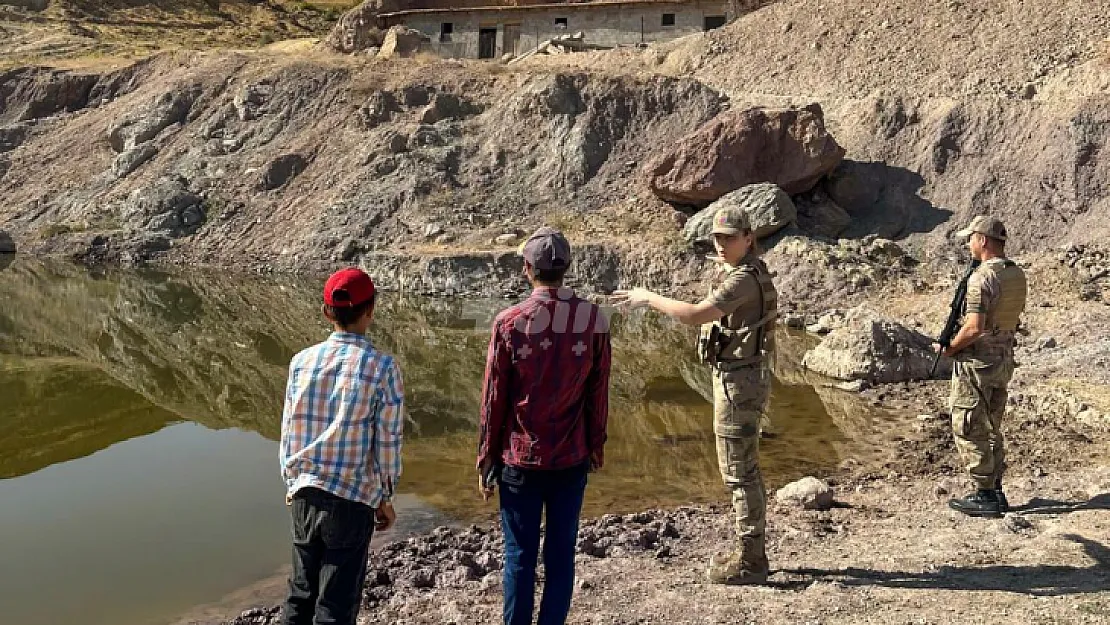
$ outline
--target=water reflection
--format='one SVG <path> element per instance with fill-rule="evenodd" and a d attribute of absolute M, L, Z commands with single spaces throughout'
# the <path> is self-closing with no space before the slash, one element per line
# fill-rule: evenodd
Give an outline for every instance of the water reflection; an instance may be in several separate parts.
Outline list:
<path fill-rule="evenodd" d="M 11 478 L 31 473 L 55 464 L 86 456 L 122 440 L 154 433 L 176 420 L 175 415 L 151 405 L 146 399 L 107 376 L 101 371 L 82 362 L 69 359 L 37 358 L 33 359 L 5 356 L 0 364 L 0 395 L 3 399 L 3 427 L 6 433 L 0 440 L 0 479 Z"/>
<path fill-rule="evenodd" d="M 163 540 L 144 545 L 150 556 L 176 561 L 183 574 L 174 578 L 194 603 L 214 600 L 212 583 L 190 585 L 188 578 L 222 566 L 243 584 L 260 569 L 285 561 L 287 530 L 277 474 L 276 446 L 287 363 L 294 352 L 326 336 L 328 330 L 319 313 L 319 281 L 288 278 L 257 280 L 211 272 L 99 271 L 20 258 L 0 274 L 0 398 L 0 486 L 14 507 L 33 493 L 40 515 L 63 514 L 73 493 L 66 479 L 43 479 L 53 465 L 80 472 L 91 488 L 111 493 L 123 461 L 128 471 L 156 476 L 173 469 L 175 481 L 211 480 L 205 487 L 187 489 L 198 514 L 225 518 L 213 562 L 188 560 L 188 527 L 168 525 Z M 594 514 L 721 498 L 704 368 L 694 361 L 691 332 L 656 316 L 615 317 L 610 437 L 606 469 L 591 478 L 585 513 Z M 493 515 L 473 490 L 477 414 L 489 319 L 505 302 L 413 299 L 383 293 L 371 332 L 373 342 L 398 356 L 404 372 L 408 404 L 403 491 L 459 520 Z M 771 399 L 773 437 L 763 442 L 763 465 L 770 487 L 871 450 L 874 414 L 845 396 L 815 387 L 795 365 L 806 345 L 803 338 L 784 336 Z M 96 502 L 108 509 L 118 497 L 107 496 L 73 512 L 85 517 L 65 528 L 72 543 L 100 545 L 104 550 L 135 548 L 120 534 L 121 545 L 106 545 Z M 176 495 L 151 488 L 128 500 L 135 533 L 149 532 L 161 517 L 150 512 Z M 82 560 L 50 551 L 46 536 L 41 558 L 91 573 L 101 555 Z M 166 458 L 134 450 L 176 447 L 196 457 L 195 463 L 165 464 Z M 12 577 L 34 581 L 55 596 L 67 591 L 49 584 L 49 570 L 40 579 L 23 571 L 0 571 L 0 588 Z M 6 531 L 41 532 L 34 520 L 8 514 Z M 227 515 L 227 489 L 248 512 Z M 184 421 L 205 426 L 195 431 L 174 429 Z M 116 613 L 111 620 L 85 622 L 128 622 Z"/>
<path fill-rule="evenodd" d="M 186 419 L 214 429 L 239 428 L 277 439 L 285 368 L 292 353 L 327 334 L 318 312 L 317 281 L 286 278 L 264 281 L 215 274 L 111 271 L 95 277 L 81 268 L 21 260 L 0 275 L 0 354 L 5 354 L 0 383 L 6 399 L 2 418 L 11 433 L 3 442 L 2 476 L 11 478 Z M 691 333 L 657 317 L 639 316 L 614 318 L 614 359 L 610 465 L 595 481 L 593 508 L 616 504 L 623 508 L 719 496 L 711 432 L 707 372 L 694 360 Z M 470 496 L 458 497 L 459 487 L 469 488 L 477 411 L 486 342 L 486 319 L 505 303 L 409 299 L 388 294 L 383 297 L 371 333 L 376 344 L 398 356 L 405 375 L 409 409 L 405 486 L 461 518 L 483 513 Z M 773 484 L 812 468 L 833 466 L 846 454 L 845 438 L 814 388 L 787 365 L 775 381 L 770 428 L 776 436 L 764 443 L 765 471 Z M 800 340 L 782 337 L 786 347 Z"/>

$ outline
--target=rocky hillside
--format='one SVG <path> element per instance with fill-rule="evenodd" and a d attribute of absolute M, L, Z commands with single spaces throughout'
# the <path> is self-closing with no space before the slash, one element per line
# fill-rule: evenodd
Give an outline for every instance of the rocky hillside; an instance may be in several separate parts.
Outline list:
<path fill-rule="evenodd" d="M 423 292 L 505 294 L 519 290 L 519 261 L 510 253 L 523 233 L 543 222 L 560 226 L 580 245 L 574 282 L 602 291 L 637 282 L 698 292 L 706 263 L 688 243 L 699 206 L 738 184 L 769 179 L 791 192 L 772 209 L 768 260 L 779 275 L 787 310 L 818 313 L 831 302 L 852 304 L 894 284 L 935 285 L 938 267 L 947 276 L 957 250 L 947 236 L 975 213 L 996 213 L 1010 225 L 1013 253 L 1055 254 L 1068 243 L 1099 259 L 1110 200 L 1110 89 L 1107 11 L 1090 11 L 1090 2 L 958 3 L 917 7 L 894 0 L 867 5 L 796 0 L 761 7 L 721 30 L 646 49 L 535 58 L 514 66 L 428 59 L 379 59 L 302 51 L 161 54 L 120 70 L 82 73 L 26 67 L 0 74 L 0 219 L 22 249 L 69 254 L 90 262 L 191 262 L 263 269 L 323 271 L 337 263 L 360 261 L 377 269 L 389 286 Z M 751 165 L 737 177 L 732 158 Z"/>
<path fill-rule="evenodd" d="M 466 252 L 445 262 L 459 276 L 471 265 L 480 280 L 491 271 L 515 276 L 513 263 L 498 269 L 495 253 L 508 251 L 522 232 L 548 219 L 579 237 L 619 242 L 640 231 L 664 245 L 674 235 L 673 209 L 627 184 L 650 147 L 698 128 L 727 104 L 718 93 L 692 80 L 591 76 L 583 73 L 505 72 L 494 66 L 407 62 L 376 64 L 267 54 L 166 54 L 121 71 L 100 75 L 82 75 L 28 68 L 7 73 L 0 88 L 0 121 L 6 123 L 0 182 L 5 226 L 31 249 L 77 252 L 88 259 L 143 259 L 161 253 L 170 259 L 295 269 L 385 254 L 391 257 Z M 669 271 L 686 261 L 641 249 L 636 252 Z M 441 271 L 432 271 L 436 291 L 453 290 Z M 613 261 L 605 261 L 596 271 L 612 271 Z"/>
<path fill-rule="evenodd" d="M 812 285 L 827 296 L 862 295 L 889 275 L 913 275 L 878 254 L 828 248 L 828 236 L 866 242 L 870 235 L 899 240 L 913 263 L 952 256 L 947 235 L 972 214 L 986 212 L 1006 218 L 1019 253 L 1101 241 L 1110 193 L 1110 166 L 1102 155 L 1110 136 L 1106 11 L 1090 11 L 1090 2 L 945 4 L 918 10 L 894 0 L 855 10 L 852 4 L 796 0 L 762 7 L 724 29 L 652 48 L 533 59 L 510 68 L 473 62 L 345 57 L 319 52 L 165 53 L 121 70 L 90 74 L 21 67 L 0 77 L 0 218 L 23 248 L 71 254 L 90 261 L 162 260 L 279 269 L 318 269 L 358 259 L 382 268 L 397 287 L 443 293 L 513 291 L 518 267 L 508 252 L 522 233 L 544 221 L 565 228 L 584 248 L 579 281 L 602 291 L 630 282 L 697 284 L 705 266 L 678 233 L 692 208 L 659 201 L 651 166 L 683 137 L 754 106 L 820 105 L 825 125 L 846 156 L 813 189 L 792 196 L 798 211 L 768 257 L 783 279 Z M 794 302 L 804 310 L 812 292 Z M 822 262 L 832 252 L 844 262 Z"/>
<path fill-rule="evenodd" d="M 830 179 L 825 189 L 858 220 L 845 234 L 856 237 L 869 231 L 888 237 L 925 238 L 934 246 L 972 214 L 991 213 L 1003 216 L 1015 236 L 1014 247 L 1029 251 L 1104 238 L 1110 166 L 1102 152 L 1110 136 L 1110 3 L 1099 1 L 1010 1 L 919 3 L 891 0 L 869 3 L 796 0 L 768 5 L 718 31 L 673 42 L 649 50 L 540 59 L 544 67 L 586 67 L 598 65 L 622 72 L 691 76 L 742 103 L 821 102 L 832 134 L 848 150 L 847 161 Z M 844 178 L 863 179 L 862 186 Z"/>

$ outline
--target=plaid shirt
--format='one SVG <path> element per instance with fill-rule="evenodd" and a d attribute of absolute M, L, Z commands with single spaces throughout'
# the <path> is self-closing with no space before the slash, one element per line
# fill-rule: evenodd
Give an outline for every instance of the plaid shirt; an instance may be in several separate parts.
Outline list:
<path fill-rule="evenodd" d="M 346 499 L 377 507 L 382 500 L 391 498 L 396 481 L 401 473 L 401 454 L 403 423 L 403 388 L 400 370 L 392 357 L 376 350 L 365 336 L 336 331 L 324 342 L 305 349 L 293 358 L 290 365 L 282 422 L 280 453 L 282 473 L 290 495 L 305 487 L 316 487 Z"/>
<path fill-rule="evenodd" d="M 599 469 L 603 462 L 603 450 L 607 437 L 608 396 L 611 356 L 610 338 L 607 320 L 597 306 L 576 297 L 570 289 L 536 288 L 529 299 L 500 313 L 494 323 L 488 352 L 481 413 L 478 465 L 488 459 L 499 460 L 507 465 L 530 469 L 561 469 L 582 465 L 590 459 Z"/>

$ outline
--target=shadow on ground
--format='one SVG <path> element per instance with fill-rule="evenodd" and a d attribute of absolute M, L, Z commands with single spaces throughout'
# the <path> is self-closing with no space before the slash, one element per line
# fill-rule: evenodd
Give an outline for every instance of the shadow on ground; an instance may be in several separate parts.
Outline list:
<path fill-rule="evenodd" d="M 1094 497 L 1085 502 L 1070 502 L 1038 498 L 1034 498 L 1022 506 L 1011 507 L 1011 511 L 1026 514 L 1043 514 L 1047 515 L 1064 514 L 1077 511 L 1090 510 L 1110 510 L 1110 493 L 1105 493 Z"/>
<path fill-rule="evenodd" d="M 1087 568 L 1062 565 L 1044 565 L 1028 566 L 1002 565 L 974 567 L 943 566 L 934 571 L 924 572 L 884 571 L 853 567 L 838 569 L 783 569 L 784 573 L 801 576 L 808 580 L 791 580 L 779 585 L 785 589 L 797 589 L 814 581 L 834 581 L 846 586 L 875 586 L 903 589 L 1012 592 L 1037 596 L 1059 596 L 1105 592 L 1110 586 L 1110 548 L 1096 541 L 1070 533 L 1060 537 L 1082 545 L 1086 553 L 1095 563 Z"/>
<path fill-rule="evenodd" d="M 921 175 L 911 170 L 882 163 L 845 160 L 824 182 L 825 189 L 830 197 L 844 208 L 852 218 L 851 226 L 839 236 L 846 238 L 860 238 L 870 234 L 890 239 L 899 239 L 914 233 L 928 233 L 948 220 L 954 211 L 935 206 L 919 194 L 926 181 Z"/>

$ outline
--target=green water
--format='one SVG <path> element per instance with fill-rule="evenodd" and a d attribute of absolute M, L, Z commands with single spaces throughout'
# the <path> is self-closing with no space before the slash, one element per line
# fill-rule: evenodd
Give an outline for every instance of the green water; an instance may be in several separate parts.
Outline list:
<path fill-rule="evenodd" d="M 276 450 L 286 366 L 292 353 L 328 335 L 319 310 L 319 281 L 290 278 L 255 279 L 209 272 L 99 271 L 20 258 L 0 272 L 0 537 L 0 597 L 4 622 L 38 625 L 78 622 L 88 625 L 133 625 L 168 622 L 192 607 L 273 575 L 288 559 L 288 526 Z M 408 409 L 401 531 L 415 531 L 435 521 L 490 518 L 494 511 L 473 492 L 477 410 L 489 319 L 505 302 L 422 299 L 384 293 L 370 334 L 376 345 L 397 355 L 404 371 Z M 708 403 L 695 388 L 704 386 L 704 371 L 693 360 L 691 332 L 658 317 L 615 317 L 610 434 L 606 469 L 591 478 L 586 514 L 630 510 L 721 498 Z M 771 437 L 763 440 L 763 469 L 771 487 L 806 474 L 830 469 L 848 457 L 866 457 L 881 445 L 879 419 L 850 397 L 812 384 L 795 367 L 805 339 L 783 335 L 771 406 Z"/>

